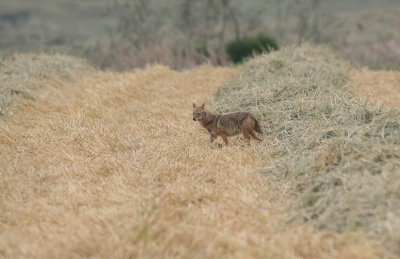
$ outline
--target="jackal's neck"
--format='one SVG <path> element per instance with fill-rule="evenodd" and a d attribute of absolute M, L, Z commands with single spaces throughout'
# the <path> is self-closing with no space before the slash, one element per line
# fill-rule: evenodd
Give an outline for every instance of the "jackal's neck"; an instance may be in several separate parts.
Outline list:
<path fill-rule="evenodd" d="M 217 115 L 207 112 L 206 115 L 206 116 L 201 122 L 201 124 L 205 127 L 213 122 L 217 116 Z"/>

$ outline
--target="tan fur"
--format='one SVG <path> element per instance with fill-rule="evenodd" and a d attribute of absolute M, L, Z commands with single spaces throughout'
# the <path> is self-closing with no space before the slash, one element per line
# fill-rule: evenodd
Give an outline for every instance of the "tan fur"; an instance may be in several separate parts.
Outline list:
<path fill-rule="evenodd" d="M 254 117 L 251 113 L 245 112 L 239 112 L 222 115 L 213 114 L 209 112 L 204 108 L 205 104 L 201 106 L 197 107 L 195 103 L 193 103 L 193 121 L 199 121 L 202 126 L 207 129 L 210 134 L 210 142 L 212 143 L 218 136 L 222 137 L 226 145 L 228 144 L 228 137 L 236 135 L 242 133 L 246 141 L 250 142 L 250 136 L 256 139 L 261 141 L 254 132 L 262 133 L 259 123 Z"/>

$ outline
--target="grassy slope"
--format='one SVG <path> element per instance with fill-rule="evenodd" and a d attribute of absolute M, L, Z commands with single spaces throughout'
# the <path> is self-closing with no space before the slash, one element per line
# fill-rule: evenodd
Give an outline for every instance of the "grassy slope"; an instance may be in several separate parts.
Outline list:
<path fill-rule="evenodd" d="M 18 103 L 12 96 L 18 96 L 27 99 L 35 99 L 32 93 L 36 90 L 48 84 L 49 80 L 74 81 L 76 76 L 81 73 L 93 71 L 92 69 L 85 60 L 81 60 L 67 56 L 57 55 L 50 56 L 44 55 L 22 54 L 24 55 L 14 55 L 12 59 L 4 60 L 0 60 L 0 114 L 11 115 Z"/>
<path fill-rule="evenodd" d="M 209 144 L 207 134 L 199 125 L 191 120 L 191 101 L 200 102 L 214 93 L 220 84 L 235 77 L 236 70 L 204 66 L 189 72 L 175 72 L 164 67 L 154 66 L 147 69 L 121 74 L 101 72 L 92 72 L 78 77 L 75 83 L 50 79 L 33 93 L 37 101 L 16 98 L 20 104 L 10 121 L 0 123 L 0 185 L 0 255 L 7 257 L 86 257 L 90 256 L 111 257 L 155 257 L 164 256 L 208 258 L 226 256 L 238 257 L 287 258 L 375 258 L 382 252 L 381 246 L 358 232 L 335 233 L 297 224 L 285 225 L 287 216 L 283 208 L 289 198 L 284 183 L 276 183 L 253 171 L 269 159 L 268 154 L 260 152 L 268 147 L 268 141 L 247 146 L 238 138 L 232 140 L 230 146 L 222 148 Z"/>

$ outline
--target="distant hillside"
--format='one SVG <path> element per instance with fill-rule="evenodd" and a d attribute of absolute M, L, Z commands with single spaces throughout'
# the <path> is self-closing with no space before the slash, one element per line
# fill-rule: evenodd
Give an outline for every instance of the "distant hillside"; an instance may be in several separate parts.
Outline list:
<path fill-rule="evenodd" d="M 110 17 L 105 15 L 109 0 L 103 0 L 75 1 L 61 0 L 53 1 L 47 0 L 31 1 L 27 0 L 11 1 L 6 0 L 0 2 L 0 32 L 2 36 L 0 39 L 0 53 L 8 53 L 16 51 L 32 52 L 43 51 L 48 51 L 52 49 L 67 50 L 71 50 L 74 44 L 84 46 L 109 39 L 109 30 L 117 25 L 117 21 L 115 17 Z"/>
<path fill-rule="evenodd" d="M 110 11 L 116 1 L 101 0 L 75 1 L 62 0 L 54 1 L 45 0 L 33 1 L 24 0 L 18 1 L 4 0 L 0 4 L 0 55 L 9 55 L 15 52 L 48 52 L 55 51 L 84 57 L 97 67 L 111 68 L 120 67 L 127 69 L 149 61 L 150 63 L 179 64 L 175 66 L 190 66 L 179 61 L 185 54 L 184 46 L 193 44 L 188 39 L 188 35 L 182 32 L 190 25 L 182 19 L 183 1 L 178 0 L 158 1 L 150 1 L 154 10 L 160 12 L 162 23 L 151 31 L 149 35 L 161 34 L 154 41 L 146 43 L 151 49 L 129 51 L 128 47 L 135 45 L 121 38 L 124 32 L 119 31 L 122 17 L 120 13 Z M 303 10 L 312 19 L 303 23 L 308 26 L 303 40 L 321 44 L 326 44 L 335 48 L 341 55 L 357 64 L 367 65 L 373 68 L 383 68 L 398 69 L 400 61 L 400 37 L 393 28 L 400 27 L 400 7 L 397 0 L 354 0 L 350 1 L 340 0 L 338 1 L 321 1 L 314 11 Z M 232 0 L 232 5 L 237 15 L 238 22 L 242 35 L 252 35 L 260 32 L 268 34 L 276 38 L 281 46 L 299 43 L 297 20 L 302 9 L 301 3 L 309 3 L 303 0 L 297 4 L 291 0 L 266 2 L 261 0 L 247 1 Z M 233 26 L 229 24 L 225 39 L 235 38 Z M 168 62 L 161 55 L 154 57 L 157 52 L 175 54 L 167 56 Z M 203 49 L 202 42 L 195 43 L 195 49 Z M 195 14 L 194 22 L 201 23 L 198 16 L 203 14 Z M 128 63 L 137 56 L 139 62 Z M 204 58 L 200 58 L 196 63 L 204 63 Z M 119 67 L 114 64 L 120 62 Z M 173 49 L 179 45 L 179 49 Z M 128 60 L 123 59 L 128 56 Z"/>

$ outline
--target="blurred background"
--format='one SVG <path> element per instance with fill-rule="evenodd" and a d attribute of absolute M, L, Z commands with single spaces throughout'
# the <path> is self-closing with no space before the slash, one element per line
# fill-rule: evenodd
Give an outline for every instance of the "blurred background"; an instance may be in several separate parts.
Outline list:
<path fill-rule="evenodd" d="M 243 61 L 248 56 L 256 52 L 281 48 L 287 45 L 299 45 L 304 43 L 328 45 L 341 56 L 355 65 L 366 66 L 376 69 L 400 69 L 400 0 L 202 0 L 17 0 L 1 0 L 0 5 L 0 56 L 6 57 L 18 52 L 54 52 L 73 55 L 85 58 L 95 66 L 103 69 L 126 70 L 152 63 L 164 64 L 176 69 L 185 69 L 207 62 L 217 65 L 225 65 Z"/>

